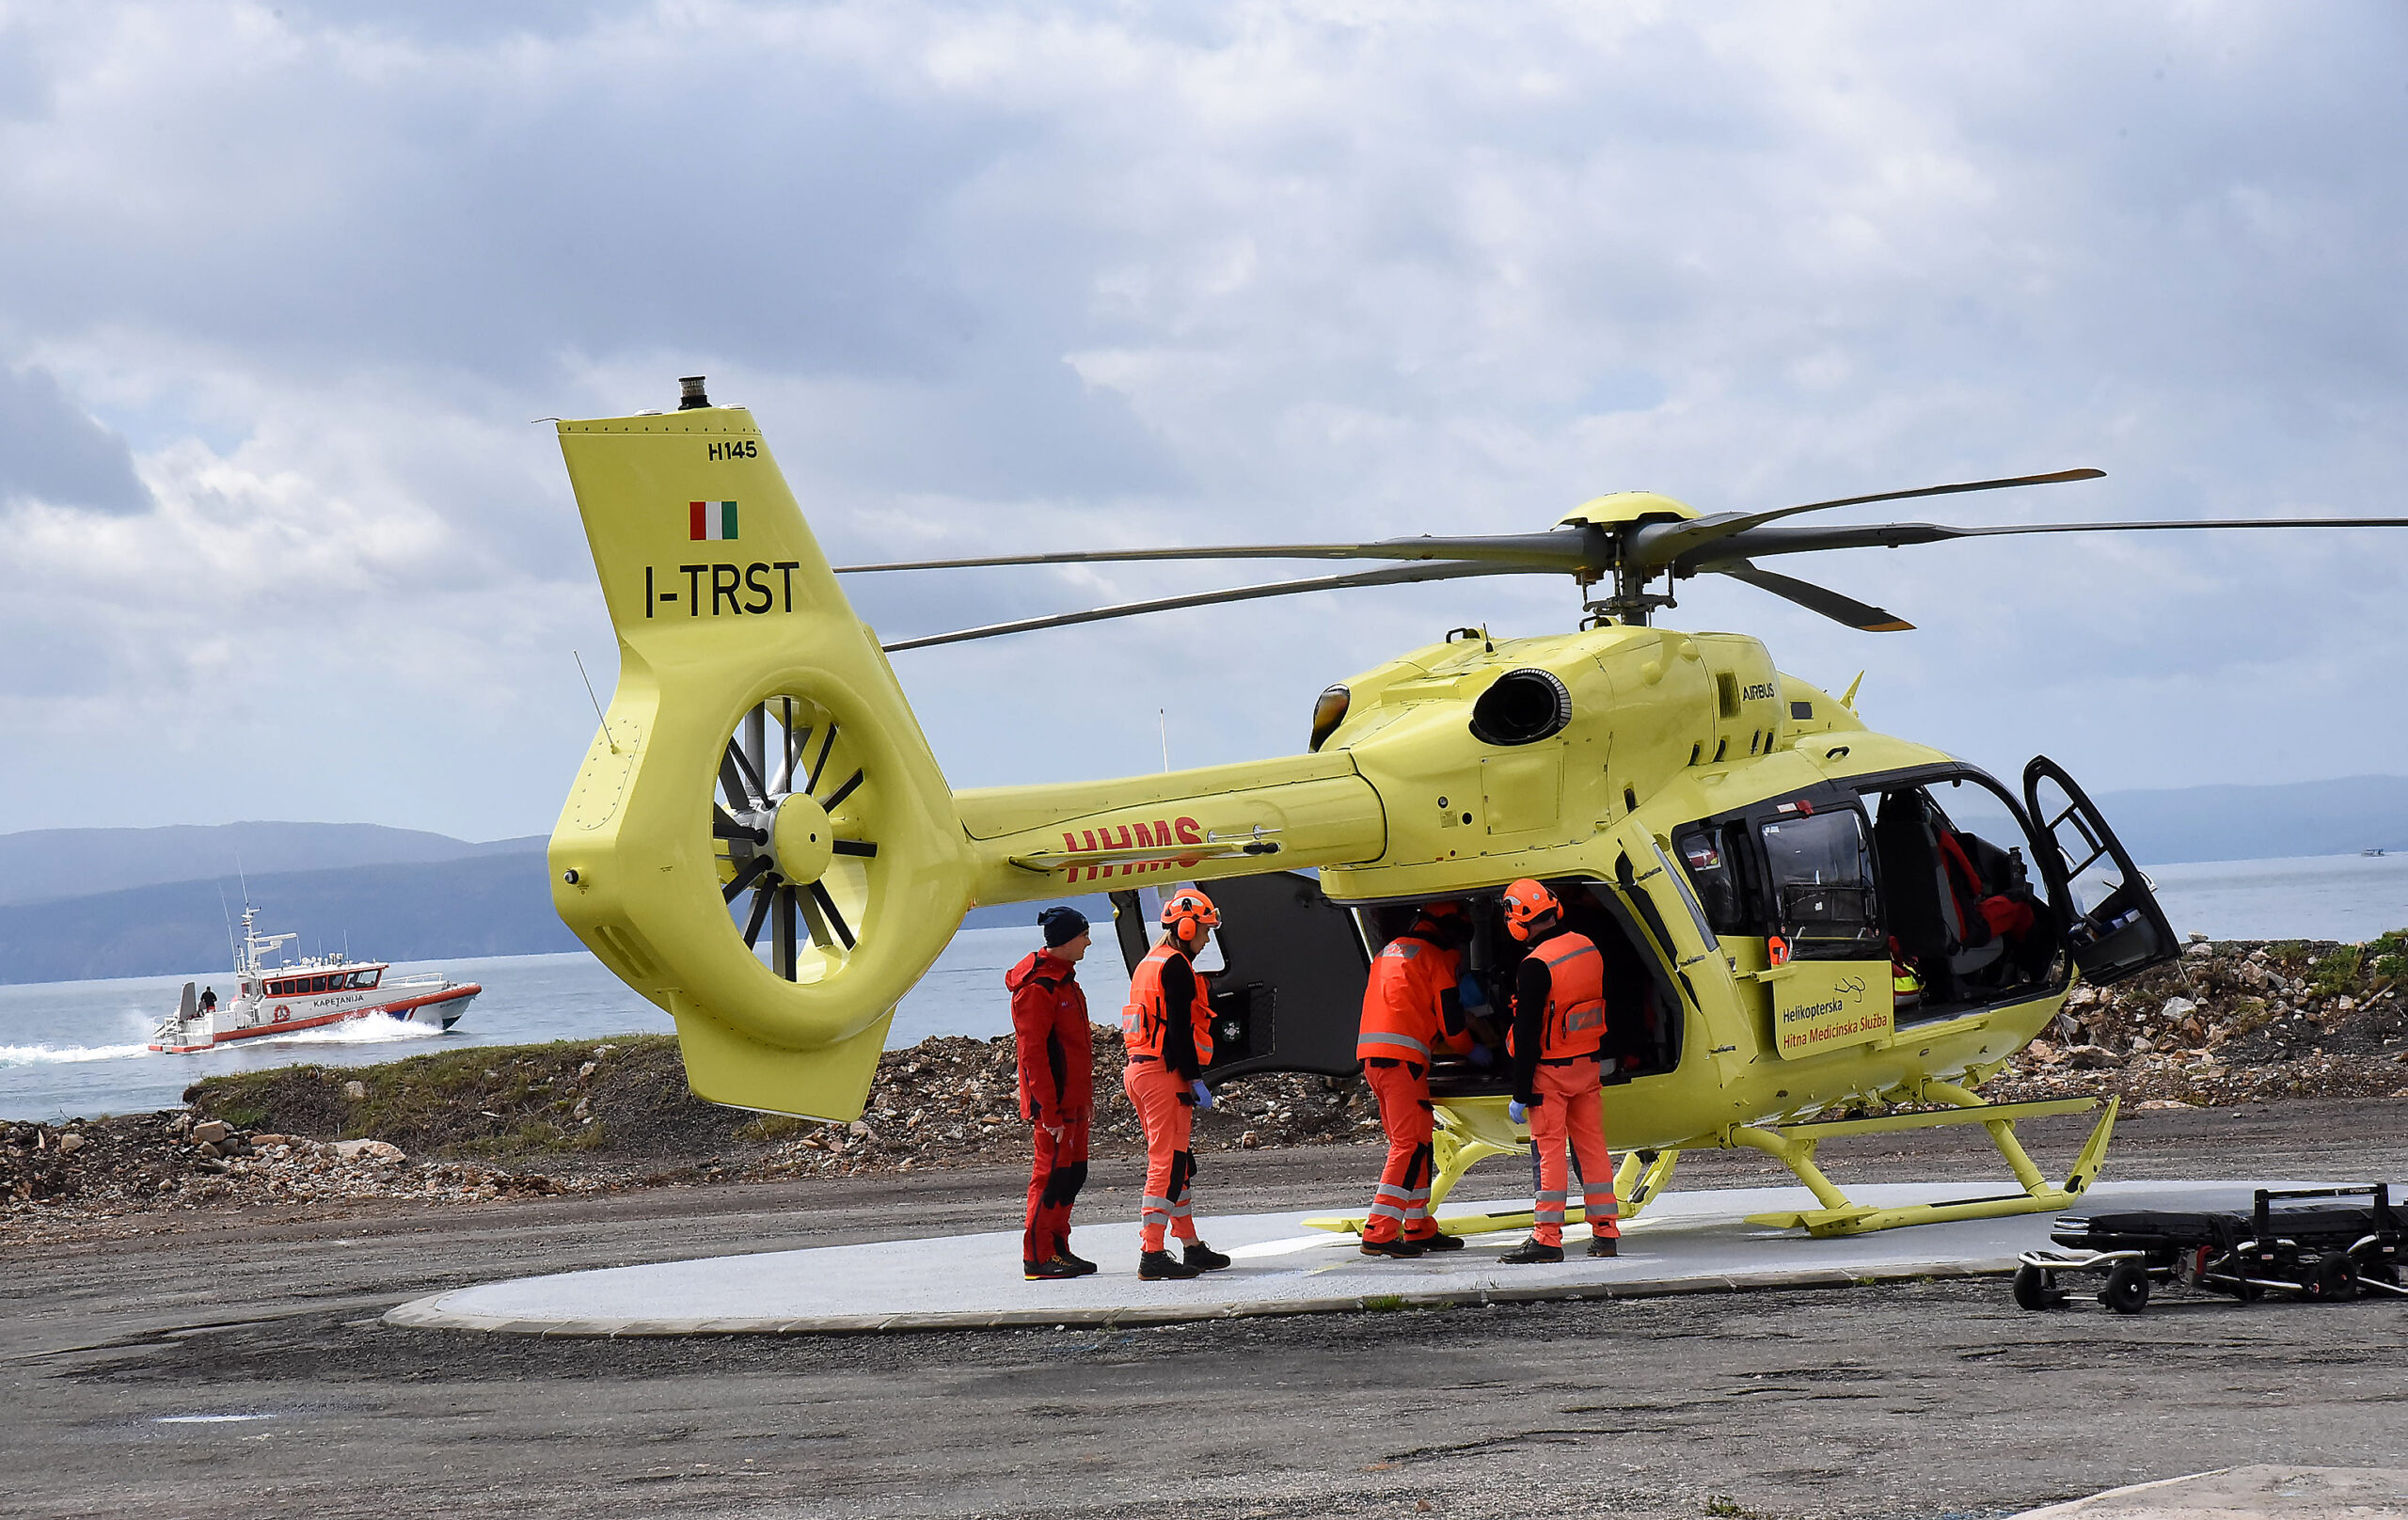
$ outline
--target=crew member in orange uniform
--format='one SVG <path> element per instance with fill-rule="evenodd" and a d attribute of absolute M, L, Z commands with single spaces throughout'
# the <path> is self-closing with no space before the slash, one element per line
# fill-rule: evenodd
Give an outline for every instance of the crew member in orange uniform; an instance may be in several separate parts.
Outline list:
<path fill-rule="evenodd" d="M 1080 1276 L 1095 1272 L 1097 1266 L 1069 1251 L 1070 1211 L 1087 1174 L 1093 1100 L 1091 1035 L 1086 1003 L 1074 973 L 1091 942 L 1088 920 L 1074 908 L 1056 905 L 1038 915 L 1045 944 L 1008 971 L 1022 1113 L 1034 1125 L 1034 1152 L 1025 1219 L 1023 1256 L 1024 1278 L 1035 1280 Z"/>
<path fill-rule="evenodd" d="M 1561 904 L 1543 884 L 1525 878 L 1507 887 L 1503 898 L 1508 932 L 1529 947 L 1517 972 L 1509 1048 L 1513 1054 L 1515 1099 L 1508 1111 L 1516 1123 L 1528 1119 L 1541 1172 L 1531 1236 L 1499 1259 L 1509 1263 L 1560 1262 L 1568 1192 L 1567 1143 L 1579 1159 L 1586 1217 L 1592 1232 L 1589 1255 L 1607 1258 L 1618 1254 L 1618 1211 L 1611 1159 L 1603 1134 L 1598 1053 L 1607 1031 L 1604 960 L 1593 941 L 1563 927 Z"/>
<path fill-rule="evenodd" d="M 1188 885 L 1166 895 L 1161 913 L 1166 936 L 1139 964 L 1133 975 L 1122 1024 L 1128 1053 L 1123 1085 L 1141 1120 L 1147 1143 L 1148 1164 L 1141 1213 L 1141 1279 L 1186 1279 L 1231 1264 L 1198 1238 L 1192 1213 L 1193 1160 L 1190 1139 L 1195 1111 L 1213 1104 L 1201 1072 L 1212 1054 L 1209 998 L 1192 965 L 1220 922 L 1217 911 L 1202 891 Z M 1165 1248 L 1165 1230 L 1184 1243 L 1183 1257 L 1174 1259 Z"/>
<path fill-rule="evenodd" d="M 1362 1005 L 1357 1050 L 1389 1144 L 1386 1160 L 1361 1237 L 1361 1255 L 1403 1258 L 1463 1247 L 1461 1239 L 1441 1232 L 1429 1215 L 1434 1116 L 1428 1079 L 1434 1050 L 1465 1031 L 1460 986 L 1460 949 L 1469 937 L 1469 922 L 1461 903 L 1442 901 L 1424 905 L 1411 926 L 1386 946 L 1373 961 Z M 1487 1055 L 1484 1047 L 1474 1045 L 1471 1054 L 1477 1064 Z"/>

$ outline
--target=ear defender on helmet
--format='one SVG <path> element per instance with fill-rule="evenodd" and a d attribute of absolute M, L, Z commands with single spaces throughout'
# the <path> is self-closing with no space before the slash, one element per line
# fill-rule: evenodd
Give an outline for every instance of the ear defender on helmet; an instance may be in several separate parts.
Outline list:
<path fill-rule="evenodd" d="M 1183 944 L 1196 938 L 1198 927 L 1209 928 L 1219 926 L 1220 918 L 1211 899 L 1196 887 L 1190 886 L 1180 889 L 1164 899 L 1160 920 L 1177 942 Z"/>
<path fill-rule="evenodd" d="M 1512 883 L 1505 891 L 1502 899 L 1508 931 L 1515 941 L 1529 941 L 1538 920 L 1560 913 L 1561 904 L 1547 888 L 1534 879 L 1521 879 Z"/>

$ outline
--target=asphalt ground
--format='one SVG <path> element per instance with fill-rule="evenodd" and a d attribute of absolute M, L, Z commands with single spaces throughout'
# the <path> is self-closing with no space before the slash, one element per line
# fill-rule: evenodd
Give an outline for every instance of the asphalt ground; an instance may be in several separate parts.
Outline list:
<path fill-rule="evenodd" d="M 2064 1314 L 2023 1315 L 1995 1280 L 1228 1322 L 1157 1328 L 637 1341 L 548 1340 L 388 1328 L 376 1317 L 407 1297 L 503 1276 L 748 1250 L 948 1234 L 1015 1219 L 1024 1179 L 1002 1168 L 446 1206 L 348 1206 L 148 1216 L 40 1248 L 0 1245 L 0 1512 L 29 1516 L 512 1514 L 958 1515 L 1974 1516 L 2005 1513 L 2113 1486 L 2249 1463 L 2396 1467 L 2408 1462 L 2408 1303 L 2241 1306 L 2166 1294 L 2134 1319 L 2083 1302 Z M 2147 1112 L 2126 1116 L 2108 1175 L 2172 1179 L 2281 1175 L 2358 1180 L 2408 1179 L 2408 1100 Z M 1376 1173 L 1377 1150 L 1349 1146 L 1211 1156 L 1197 1184 L 1208 1238 L 1210 1213 L 1350 1204 Z M 1830 1147 L 1835 1177 L 1886 1181 L 1976 1175 L 1981 1137 L 1941 1132 Z M 1685 1159 L 1687 1186 L 1758 1184 L 1779 1177 L 1751 1154 Z M 1133 1212 L 1134 1169 L 1102 1164 L 1082 1211 Z M 2044 1165 L 2067 1159 L 2086 1128 L 2079 1119 L 2027 1127 Z"/>

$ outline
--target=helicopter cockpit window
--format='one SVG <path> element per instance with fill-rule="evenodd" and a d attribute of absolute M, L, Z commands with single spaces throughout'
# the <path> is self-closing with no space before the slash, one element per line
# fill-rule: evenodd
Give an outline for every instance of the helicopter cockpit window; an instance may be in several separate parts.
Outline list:
<path fill-rule="evenodd" d="M 1709 824 L 1693 824 L 1674 833 L 1673 850 L 1715 934 L 1746 934 L 1754 929 L 1745 890 L 1739 874 L 1738 848 L 1744 845 L 1744 823 L 1718 828 Z M 1737 837 L 1726 839 L 1726 829 Z"/>
<path fill-rule="evenodd" d="M 1760 826 L 1780 933 L 1789 941 L 1793 956 L 1803 958 L 1868 958 L 1879 954 L 1883 938 L 1879 926 L 1872 857 L 1861 815 L 1852 808 L 1837 807 L 1825 811 L 1787 815 Z"/>

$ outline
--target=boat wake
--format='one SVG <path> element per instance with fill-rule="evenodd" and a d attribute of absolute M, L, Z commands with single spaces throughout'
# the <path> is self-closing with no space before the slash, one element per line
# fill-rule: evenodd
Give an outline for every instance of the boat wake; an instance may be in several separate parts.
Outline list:
<path fill-rule="evenodd" d="M 119 1045 L 56 1047 L 42 1045 L 0 1045 L 0 1069 L 50 1064 L 71 1064 L 113 1060 L 148 1054 L 147 1045 L 140 1043 Z"/>
<path fill-rule="evenodd" d="M 396 1019 L 381 1013 L 281 1036 L 265 1036 L 244 1040 L 241 1044 L 283 1046 L 323 1044 L 370 1044 L 404 1041 L 440 1037 L 445 1031 L 436 1023 Z"/>

